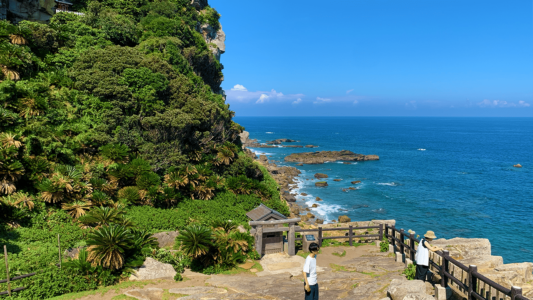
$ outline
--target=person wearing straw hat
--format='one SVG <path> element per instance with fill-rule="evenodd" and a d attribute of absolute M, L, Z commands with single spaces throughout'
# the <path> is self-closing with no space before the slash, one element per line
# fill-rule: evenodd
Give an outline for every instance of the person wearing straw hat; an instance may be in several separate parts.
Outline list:
<path fill-rule="evenodd" d="M 427 275 L 429 268 L 429 250 L 434 251 L 438 251 L 443 249 L 438 247 L 434 247 L 429 244 L 432 240 L 436 238 L 436 237 L 433 231 L 427 231 L 423 238 L 420 242 L 419 246 L 418 246 L 415 258 L 416 262 L 416 272 L 415 279 L 420 280 L 426 281 Z"/>

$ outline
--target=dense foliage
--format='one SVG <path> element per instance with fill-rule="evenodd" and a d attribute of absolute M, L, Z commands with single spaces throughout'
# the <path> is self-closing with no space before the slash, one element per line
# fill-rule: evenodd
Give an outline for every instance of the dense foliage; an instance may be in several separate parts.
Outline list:
<path fill-rule="evenodd" d="M 36 276 L 14 282 L 15 287 L 28 286 L 27 290 L 15 294 L 14 299 L 42 299 L 69 292 L 86 290 L 113 283 L 127 275 L 149 255 L 172 264 L 179 271 L 187 264 L 211 273 L 231 267 L 245 256 L 253 257 L 250 238 L 239 233 L 231 226 L 246 223 L 245 213 L 262 203 L 285 214 L 290 213 L 281 201 L 276 184 L 266 171 L 242 153 L 238 134 L 244 129 L 232 121 L 233 113 L 225 102 L 220 86 L 223 68 L 199 31 L 205 23 L 215 30 L 220 29 L 219 15 L 213 8 L 192 6 L 190 0 L 76 0 L 73 7 L 85 14 L 58 13 L 46 24 L 24 21 L 16 25 L 0 21 L 0 186 L 0 245 L 6 244 L 9 252 L 11 276 L 37 272 Z M 211 240 L 201 257 L 182 253 L 175 255 L 157 248 L 150 234 L 166 230 L 192 231 L 203 227 Z M 75 260 L 58 269 L 57 237 L 59 233 L 62 248 L 86 247 Z M 212 224 L 232 219 L 230 228 Z M 5 266 L 0 263 L 0 280 L 5 276 Z M 0 284 L 0 291 L 6 290 L 5 284 Z"/>

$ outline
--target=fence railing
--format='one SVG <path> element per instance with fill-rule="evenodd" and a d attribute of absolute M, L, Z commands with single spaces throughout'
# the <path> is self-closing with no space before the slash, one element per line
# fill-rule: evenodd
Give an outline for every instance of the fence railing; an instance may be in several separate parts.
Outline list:
<path fill-rule="evenodd" d="M 324 228 L 320 227 L 316 229 L 296 229 L 295 231 L 296 233 L 307 232 L 318 232 L 318 242 L 319 246 L 322 246 L 322 241 L 326 239 L 344 239 L 349 238 L 349 245 L 353 247 L 353 238 L 364 238 L 377 237 L 382 241 L 384 227 L 382 223 L 378 226 L 355 227 L 351 225 L 348 227 Z M 354 235 L 354 230 L 362 230 L 365 229 L 378 229 L 380 233 L 376 234 Z M 323 232 L 328 231 L 339 231 L 341 230 L 348 230 L 348 235 L 338 236 L 324 236 Z M 295 240 L 303 240 L 303 236 L 298 238 L 295 238 Z"/>
<path fill-rule="evenodd" d="M 530 300 L 522 295 L 522 288 L 513 286 L 511 289 L 504 287 L 479 273 L 478 273 L 476 264 L 467 266 L 456 260 L 451 257 L 448 250 L 434 252 L 439 259 L 436 261 L 430 257 L 430 263 L 438 272 L 440 276 L 440 285 L 445 288 L 449 286 L 449 280 L 456 284 L 459 289 L 471 300 L 475 299 L 480 300 L 499 300 L 508 297 L 512 300 Z M 409 233 L 405 233 L 403 229 L 398 230 L 393 226 L 389 226 L 385 224 L 385 236 L 390 240 L 394 250 L 398 249 L 401 254 L 409 257 L 411 261 L 415 262 L 416 247 L 416 243 L 420 243 L 419 239 L 415 238 L 414 234 Z M 450 273 L 450 262 L 456 268 L 469 274 L 464 282 Z"/>

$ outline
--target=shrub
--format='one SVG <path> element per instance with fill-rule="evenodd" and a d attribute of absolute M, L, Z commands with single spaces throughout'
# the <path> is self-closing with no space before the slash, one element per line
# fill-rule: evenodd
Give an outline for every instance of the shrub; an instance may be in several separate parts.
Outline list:
<path fill-rule="evenodd" d="M 414 280 L 416 275 L 416 264 L 412 263 L 414 264 L 409 264 L 405 270 L 401 273 L 404 274 L 405 274 L 407 279 L 410 280 Z"/>
<path fill-rule="evenodd" d="M 382 240 L 380 244 L 380 252 L 388 252 L 389 250 L 389 242 L 386 236 L 384 235 Z"/>

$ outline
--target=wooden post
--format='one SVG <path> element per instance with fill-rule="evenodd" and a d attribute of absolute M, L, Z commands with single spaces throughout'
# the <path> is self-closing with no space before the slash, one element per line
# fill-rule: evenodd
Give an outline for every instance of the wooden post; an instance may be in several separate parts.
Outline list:
<path fill-rule="evenodd" d="M 447 258 L 449 254 L 449 251 L 447 250 L 443 250 L 442 261 L 440 268 L 441 270 L 441 286 L 445 288 L 448 287 L 448 279 L 446 275 L 445 276 L 445 272 L 448 273 L 448 260 Z"/>
<path fill-rule="evenodd" d="M 401 229 L 400 232 L 400 252 L 401 254 L 405 254 L 404 239 L 404 229 Z"/>
<path fill-rule="evenodd" d="M 59 259 L 59 267 L 61 270 L 62 264 L 61 250 L 60 241 L 60 236 L 58 233 L 58 243 Z"/>
<path fill-rule="evenodd" d="M 288 238 L 288 245 L 289 249 L 288 250 L 288 254 L 291 256 L 295 255 L 295 225 L 294 223 L 290 223 L 289 225 Z"/>
<path fill-rule="evenodd" d="M 318 243 L 321 248 L 322 246 L 322 227 L 317 228 L 319 229 L 318 234 Z"/>
<path fill-rule="evenodd" d="M 395 238 L 396 236 L 396 232 L 395 225 L 393 225 L 391 229 L 392 244 L 393 248 L 393 252 L 396 252 L 396 242 Z"/>
<path fill-rule="evenodd" d="M 382 241 L 383 239 L 383 224 L 379 224 L 379 240 Z"/>
<path fill-rule="evenodd" d="M 410 251 L 410 255 L 411 261 L 415 262 L 415 243 L 414 234 L 410 234 L 409 238 L 410 240 L 410 246 L 411 250 Z"/>
<path fill-rule="evenodd" d="M 349 225 L 349 245 L 352 246 L 353 246 L 353 225 Z"/>
<path fill-rule="evenodd" d="M 520 287 L 512 286 L 511 289 L 511 300 L 515 300 L 515 299 L 517 296 L 521 296 L 522 294 L 522 288 Z"/>
<path fill-rule="evenodd" d="M 11 296 L 11 292 L 10 281 L 9 268 L 8 259 L 7 248 L 5 244 L 4 247 L 4 253 L 5 259 L 6 271 L 7 279 L 8 295 Z"/>
<path fill-rule="evenodd" d="M 474 277 L 474 272 L 477 272 L 477 266 L 475 265 L 470 265 L 468 271 L 468 290 L 467 292 L 468 300 L 471 300 L 476 299 L 472 296 L 472 292 L 475 291 L 476 291 L 476 281 Z"/>
<path fill-rule="evenodd" d="M 262 256 L 262 245 L 263 231 L 263 227 L 262 225 L 258 225 L 257 227 L 256 238 L 256 250 L 260 256 L 261 258 Z"/>

